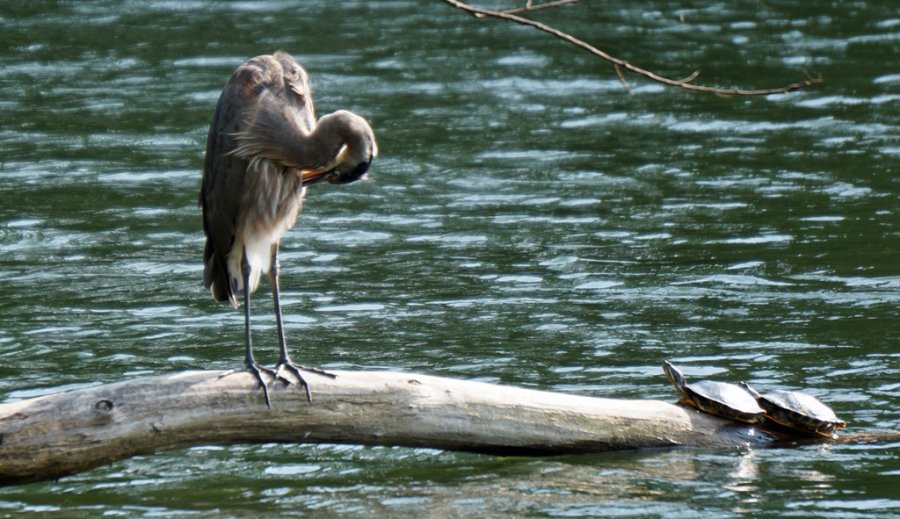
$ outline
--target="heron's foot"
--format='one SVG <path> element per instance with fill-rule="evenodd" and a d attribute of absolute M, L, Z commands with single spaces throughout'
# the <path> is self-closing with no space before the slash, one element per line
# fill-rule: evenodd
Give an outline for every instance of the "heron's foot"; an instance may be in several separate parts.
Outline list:
<path fill-rule="evenodd" d="M 302 372 L 312 373 L 334 379 L 336 375 L 317 368 L 304 366 L 294 364 L 289 358 L 282 358 L 277 364 L 274 373 L 275 377 L 283 381 L 287 385 L 293 382 L 281 375 L 281 371 L 287 371 L 293 374 L 296 378 L 298 383 L 304 387 L 308 403 L 311 403 L 311 396 L 310 387 Z"/>
<path fill-rule="evenodd" d="M 271 404 L 267 384 L 263 377 L 263 373 L 270 376 L 274 379 L 278 379 L 277 372 L 260 366 L 254 362 L 246 364 L 246 370 L 255 376 L 263 390 L 267 408 L 271 409 Z"/>

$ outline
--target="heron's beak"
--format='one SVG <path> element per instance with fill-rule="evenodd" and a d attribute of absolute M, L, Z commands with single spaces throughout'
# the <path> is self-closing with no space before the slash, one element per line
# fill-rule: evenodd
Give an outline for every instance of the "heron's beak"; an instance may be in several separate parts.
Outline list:
<path fill-rule="evenodd" d="M 357 180 L 367 178 L 366 174 L 371 164 L 372 160 L 371 157 L 368 161 L 357 164 L 353 169 L 343 170 L 340 166 L 329 169 L 302 170 L 300 174 L 304 185 L 315 183 L 321 180 L 325 180 L 332 184 L 344 184 L 353 182 Z"/>
<path fill-rule="evenodd" d="M 323 179 L 325 175 L 330 170 L 324 169 L 317 169 L 313 170 L 302 170 L 301 175 L 302 183 L 305 185 L 315 183 Z"/>

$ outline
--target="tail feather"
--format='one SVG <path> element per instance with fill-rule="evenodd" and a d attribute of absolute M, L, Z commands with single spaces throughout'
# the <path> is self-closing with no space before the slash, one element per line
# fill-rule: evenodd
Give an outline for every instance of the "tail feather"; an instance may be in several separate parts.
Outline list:
<path fill-rule="evenodd" d="M 207 242 L 205 253 L 204 286 L 210 290 L 214 299 L 219 302 L 229 302 L 233 307 L 237 307 L 237 299 L 230 281 L 230 277 L 228 273 L 227 263 L 224 257 L 212 250 L 209 243 Z"/>

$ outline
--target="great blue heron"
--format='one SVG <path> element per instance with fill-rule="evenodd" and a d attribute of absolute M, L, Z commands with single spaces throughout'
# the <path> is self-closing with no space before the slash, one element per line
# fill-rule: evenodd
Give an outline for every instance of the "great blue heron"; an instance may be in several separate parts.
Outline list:
<path fill-rule="evenodd" d="M 217 301 L 227 301 L 237 308 L 239 295 L 244 298 L 246 351 L 244 364 L 262 385 L 267 406 L 271 404 L 263 373 L 289 384 L 281 370 L 291 371 L 306 390 L 307 399 L 311 401 L 309 386 L 301 371 L 310 371 L 334 377 L 323 371 L 294 364 L 288 355 L 280 306 L 278 270 L 278 246 L 283 234 L 292 227 L 301 208 L 307 185 L 323 180 L 336 184 L 352 182 L 364 176 L 377 152 L 374 134 L 368 123 L 358 115 L 342 110 L 324 116 L 316 121 L 307 74 L 293 57 L 283 52 L 258 56 L 238 67 L 227 83 L 218 101 L 209 131 L 200 197 L 206 240 L 204 255 L 204 283 Z M 280 350 L 275 370 L 260 367 L 253 357 L 250 324 L 250 295 L 258 286 L 261 273 L 267 271 L 271 284 Z"/>

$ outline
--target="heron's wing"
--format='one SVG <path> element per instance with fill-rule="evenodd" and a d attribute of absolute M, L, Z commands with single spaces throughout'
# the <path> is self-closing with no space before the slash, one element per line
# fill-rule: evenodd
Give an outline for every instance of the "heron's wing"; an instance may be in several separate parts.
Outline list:
<path fill-rule="evenodd" d="M 238 146 L 237 134 L 253 125 L 266 113 L 264 108 L 274 106 L 286 123 L 272 132 L 273 141 L 286 138 L 298 129 L 303 132 L 311 131 L 315 123 L 314 109 L 306 72 L 293 58 L 283 52 L 254 58 L 240 66 L 230 78 L 218 101 L 215 113 L 209 130 L 200 199 L 207 241 L 204 256 L 204 282 L 207 287 L 211 287 L 215 298 L 220 301 L 228 300 L 236 304 L 230 281 L 226 259 L 233 244 L 240 214 L 242 197 L 247 190 L 248 175 L 254 174 L 248 168 L 251 158 L 233 152 Z"/>
<path fill-rule="evenodd" d="M 236 145 L 234 134 L 240 130 L 248 116 L 253 112 L 262 93 L 271 88 L 271 57 L 259 57 L 249 61 L 237 69 L 228 82 L 219 99 L 209 130 L 200 198 L 207 241 L 204 253 L 204 285 L 212 288 L 214 297 L 220 301 L 230 300 L 233 304 L 237 304 L 230 284 L 226 259 L 234 241 L 241 200 L 243 193 L 248 161 L 232 153 Z"/>
<path fill-rule="evenodd" d="M 239 206 L 243 173 L 246 169 L 246 161 L 228 153 L 232 144 L 230 134 L 237 130 L 240 110 L 233 101 L 234 92 L 227 89 L 221 96 L 209 130 L 200 200 L 203 216 L 203 225 L 207 240 L 204 252 L 204 285 L 208 288 L 212 287 L 214 298 L 219 301 L 234 300 L 228 275 L 226 258 L 234 240 L 237 214 Z"/>
<path fill-rule="evenodd" d="M 311 89 L 309 85 L 307 72 L 292 56 L 284 52 L 280 51 L 275 53 L 274 58 L 279 61 L 283 72 L 283 85 L 282 90 L 286 104 L 293 109 L 298 126 L 307 132 L 313 131 L 316 121 Z"/>

